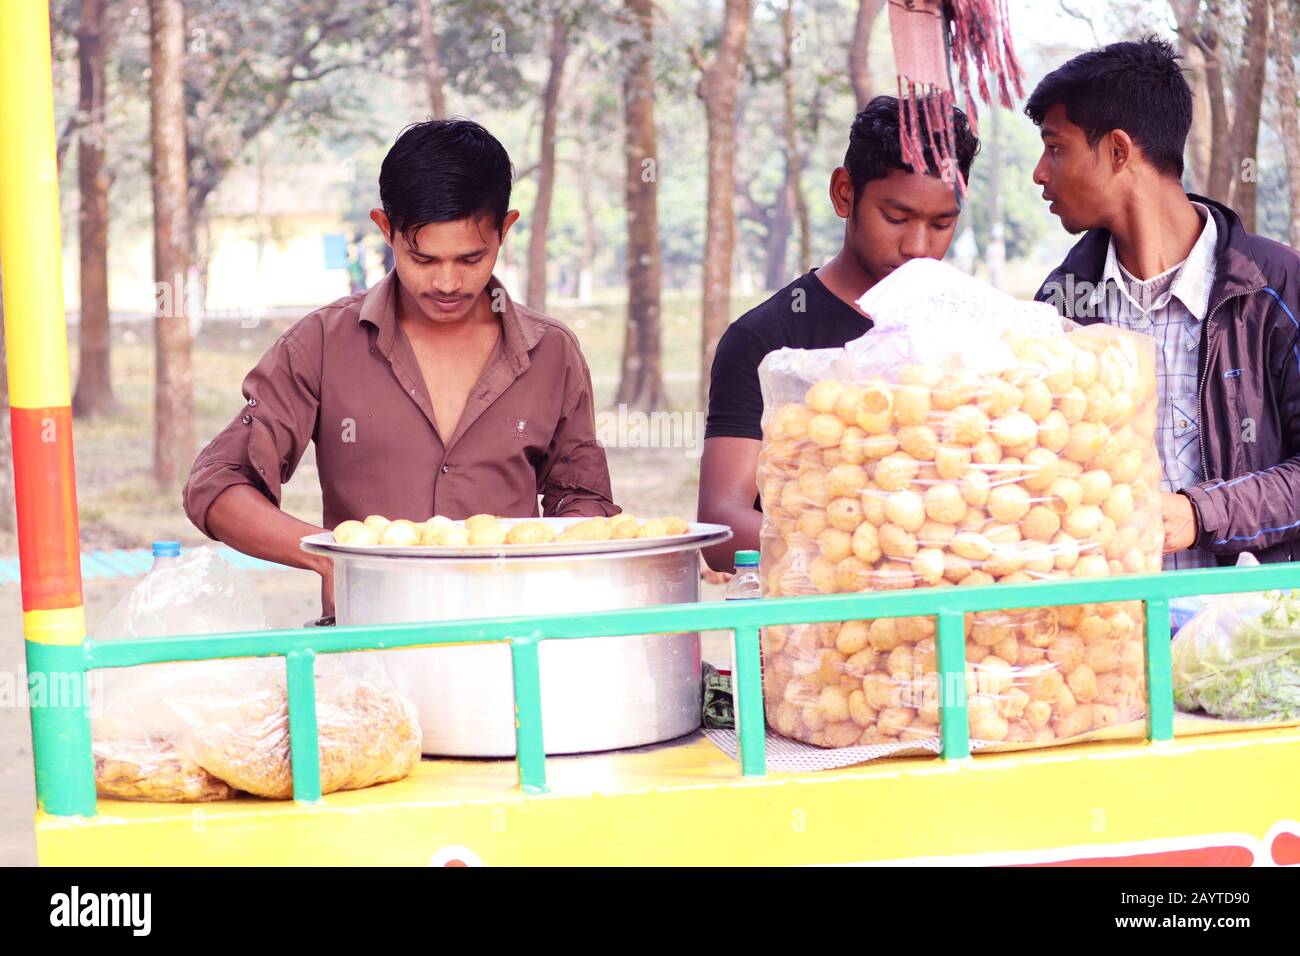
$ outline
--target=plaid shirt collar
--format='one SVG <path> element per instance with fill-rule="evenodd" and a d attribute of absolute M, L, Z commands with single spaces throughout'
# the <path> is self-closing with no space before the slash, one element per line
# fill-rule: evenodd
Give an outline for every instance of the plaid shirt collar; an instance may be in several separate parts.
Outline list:
<path fill-rule="evenodd" d="M 1196 322 L 1203 321 L 1207 313 L 1216 272 L 1217 227 L 1213 216 L 1205 205 L 1193 202 L 1203 220 L 1202 231 L 1170 288 L 1169 299 L 1177 298 L 1185 307 Z M 1129 293 L 1120 268 L 1113 236 L 1109 240 L 1101 281 L 1093 291 L 1090 301 L 1094 307 L 1100 304 L 1112 282 L 1118 294 L 1127 298 Z"/>

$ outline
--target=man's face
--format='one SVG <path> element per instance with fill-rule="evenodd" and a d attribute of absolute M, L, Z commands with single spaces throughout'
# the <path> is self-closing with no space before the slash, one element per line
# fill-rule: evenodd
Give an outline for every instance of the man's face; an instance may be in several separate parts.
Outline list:
<path fill-rule="evenodd" d="M 1043 152 L 1033 171 L 1033 182 L 1043 188 L 1043 199 L 1050 203 L 1049 211 L 1059 217 L 1064 228 L 1072 235 L 1104 225 L 1106 201 L 1112 194 L 1111 188 L 1113 176 L 1103 148 L 1104 139 L 1095 146 L 1090 145 L 1083 130 L 1068 119 L 1064 105 L 1058 104 L 1048 109 L 1041 127 L 1041 135 L 1044 146 Z"/>
<path fill-rule="evenodd" d="M 424 225 L 408 238 L 399 230 L 393 230 L 383 210 L 377 209 L 370 213 L 394 251 L 395 267 L 406 306 L 433 323 L 449 324 L 465 319 L 488 284 L 506 234 L 519 215 L 517 211 L 509 211 L 499 233 L 490 216 Z"/>
<path fill-rule="evenodd" d="M 832 176 L 831 195 L 838 215 L 848 220 L 845 237 L 846 244 L 872 282 L 878 282 L 905 262 L 918 258 L 943 259 L 954 237 L 959 212 L 953 184 L 935 176 L 892 169 L 885 177 L 867 182 L 855 199 L 850 176 L 845 168 L 839 167 Z"/>

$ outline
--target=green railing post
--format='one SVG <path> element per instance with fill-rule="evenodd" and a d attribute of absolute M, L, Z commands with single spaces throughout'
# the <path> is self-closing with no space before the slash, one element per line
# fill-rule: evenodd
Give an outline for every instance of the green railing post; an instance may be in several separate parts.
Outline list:
<path fill-rule="evenodd" d="M 1166 741 L 1173 739 L 1174 699 L 1173 701 L 1170 619 L 1168 598 L 1150 598 L 1145 603 L 1145 651 L 1148 704 L 1147 709 L 1147 737 L 1153 741 Z"/>
<path fill-rule="evenodd" d="M 735 628 L 735 651 L 734 674 L 741 772 L 745 776 L 761 776 L 765 774 L 765 720 L 761 678 L 762 661 L 759 629 L 753 625 Z"/>
<path fill-rule="evenodd" d="M 937 647 L 940 685 L 938 689 L 940 706 L 941 757 L 948 760 L 963 759 L 970 756 L 970 744 L 966 693 L 964 612 L 942 609 L 937 615 Z"/>
<path fill-rule="evenodd" d="M 315 802 L 321 799 L 321 788 L 314 666 L 315 653 L 309 650 L 299 650 L 288 653 L 285 657 L 294 797 L 297 802 Z"/>
<path fill-rule="evenodd" d="M 93 816 L 96 811 L 96 791 L 93 766 L 91 729 L 89 715 L 89 677 L 82 644 L 47 644 L 27 641 L 28 700 L 33 742 L 33 754 L 37 791 L 41 808 L 51 814 L 63 816 Z"/>
<path fill-rule="evenodd" d="M 546 777 L 539 660 L 539 639 L 534 635 L 510 639 L 513 673 L 518 777 L 520 786 L 526 793 L 548 793 Z"/>

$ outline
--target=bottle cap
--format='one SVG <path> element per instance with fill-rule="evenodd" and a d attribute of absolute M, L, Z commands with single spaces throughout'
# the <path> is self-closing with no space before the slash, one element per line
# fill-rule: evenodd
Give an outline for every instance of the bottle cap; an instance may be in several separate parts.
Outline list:
<path fill-rule="evenodd" d="M 180 543 L 177 541 L 155 541 L 152 545 L 152 552 L 154 557 L 178 557 L 180 554 Z"/>
<path fill-rule="evenodd" d="M 735 552 L 734 563 L 736 568 L 745 567 L 758 567 L 760 560 L 760 552 L 753 550 L 744 550 Z"/>

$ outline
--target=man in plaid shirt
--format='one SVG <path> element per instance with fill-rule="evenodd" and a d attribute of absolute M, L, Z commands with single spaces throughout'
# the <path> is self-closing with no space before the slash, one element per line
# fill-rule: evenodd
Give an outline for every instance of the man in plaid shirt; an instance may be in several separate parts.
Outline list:
<path fill-rule="evenodd" d="M 1162 489 L 1168 494 L 1202 483 L 1203 477 L 1197 412 L 1201 326 L 1206 317 L 1215 274 L 1216 223 L 1207 206 L 1192 202 L 1201 218 L 1202 229 L 1186 260 L 1145 281 L 1132 275 L 1119 260 L 1113 236 L 1109 242 L 1102 283 L 1098 284 L 1088 302 L 1107 323 L 1155 337 L 1157 345 L 1156 363 L 1158 394 L 1156 439 L 1162 465 Z M 1191 548 L 1165 554 L 1164 569 L 1216 566 L 1212 553 Z"/>
<path fill-rule="evenodd" d="M 1192 95 L 1171 45 L 1149 37 L 1141 41 L 1118 43 L 1077 56 L 1044 78 L 1027 101 L 1026 112 L 1040 128 L 1044 149 L 1033 176 L 1068 232 L 1085 233 L 1037 295 L 1079 323 L 1104 322 L 1152 336 L 1156 340 L 1159 395 L 1157 440 L 1162 466 L 1166 569 L 1233 563 L 1240 552 L 1251 551 L 1262 561 L 1295 561 L 1300 546 L 1300 256 L 1287 246 L 1248 233 L 1232 209 L 1182 189 L 1183 151 L 1192 116 Z"/>

